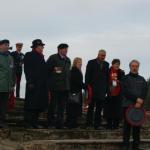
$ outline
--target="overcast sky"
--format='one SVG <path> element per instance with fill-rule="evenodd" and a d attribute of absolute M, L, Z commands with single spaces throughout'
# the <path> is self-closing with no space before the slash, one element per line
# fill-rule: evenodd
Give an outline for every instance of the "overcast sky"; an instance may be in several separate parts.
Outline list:
<path fill-rule="evenodd" d="M 107 59 L 110 63 L 113 58 L 120 58 L 122 62 L 122 68 L 127 72 L 129 71 L 128 64 L 131 59 L 138 59 L 141 63 L 140 73 L 147 79 L 150 75 L 150 69 L 149 65 L 150 61 L 150 0 L 52 0 L 11 0 L 1 0 L 0 11 L 0 39 L 6 38 L 10 39 L 12 45 L 14 46 L 16 42 L 24 42 L 24 52 L 32 50 L 30 48 L 32 40 L 36 38 L 41 38 L 46 45 L 44 54 L 46 59 L 58 50 L 56 48 L 59 43 L 64 42 L 70 45 L 68 56 L 72 59 L 77 56 L 83 57 L 83 71 L 84 73 L 87 61 L 96 57 L 99 49 L 104 48 L 107 52 Z"/>

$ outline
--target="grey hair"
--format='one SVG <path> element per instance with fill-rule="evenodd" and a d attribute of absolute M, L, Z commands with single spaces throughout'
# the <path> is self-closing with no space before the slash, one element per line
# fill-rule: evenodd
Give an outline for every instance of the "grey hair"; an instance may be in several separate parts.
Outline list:
<path fill-rule="evenodd" d="M 105 53 L 106 55 L 106 50 L 102 49 L 101 50 L 100 48 L 99 53 Z"/>
<path fill-rule="evenodd" d="M 129 68 L 130 67 L 132 63 L 137 63 L 138 65 L 139 66 L 140 66 L 140 62 L 137 60 L 136 59 L 132 60 L 129 64 Z"/>

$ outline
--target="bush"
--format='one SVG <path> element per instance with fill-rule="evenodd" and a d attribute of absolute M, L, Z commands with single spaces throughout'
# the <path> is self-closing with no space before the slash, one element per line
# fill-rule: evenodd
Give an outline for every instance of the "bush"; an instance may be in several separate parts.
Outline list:
<path fill-rule="evenodd" d="M 147 81 L 148 87 L 147 96 L 146 97 L 145 104 L 145 108 L 149 110 L 150 110 L 150 77 Z"/>

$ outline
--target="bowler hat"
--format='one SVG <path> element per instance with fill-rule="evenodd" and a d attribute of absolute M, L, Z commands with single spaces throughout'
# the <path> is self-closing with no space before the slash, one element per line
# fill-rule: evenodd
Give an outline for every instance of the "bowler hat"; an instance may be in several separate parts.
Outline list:
<path fill-rule="evenodd" d="M 4 39 L 0 41 L 0 45 L 5 44 L 9 44 L 11 42 L 9 40 L 5 39 Z"/>
<path fill-rule="evenodd" d="M 59 49 L 57 50 L 67 48 L 70 46 L 68 44 L 62 43 L 60 44 L 59 44 L 57 48 Z"/>
<path fill-rule="evenodd" d="M 41 39 L 36 39 L 32 41 L 32 45 L 31 48 L 36 48 L 38 46 L 44 46 L 45 45 L 42 41 Z"/>
<path fill-rule="evenodd" d="M 146 110 L 145 112 L 144 108 L 136 108 L 134 107 L 136 106 L 132 105 L 128 107 L 125 114 L 127 122 L 131 125 L 134 126 L 138 126 L 136 127 L 141 126 L 145 123 L 146 119 Z"/>

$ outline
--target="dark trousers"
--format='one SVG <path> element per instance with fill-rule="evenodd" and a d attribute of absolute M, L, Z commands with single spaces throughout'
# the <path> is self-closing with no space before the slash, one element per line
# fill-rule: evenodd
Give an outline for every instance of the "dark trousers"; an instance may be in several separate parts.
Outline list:
<path fill-rule="evenodd" d="M 7 106 L 9 97 L 9 92 L 0 92 L 0 124 L 6 123 L 5 122 L 7 110 Z"/>
<path fill-rule="evenodd" d="M 129 145 L 130 135 L 132 130 L 133 143 L 133 147 L 138 147 L 140 143 L 140 129 L 142 128 L 138 127 L 135 127 L 130 125 L 127 121 L 125 117 L 125 115 L 126 107 L 124 110 L 124 120 L 123 135 L 123 143 L 126 147 L 127 146 Z"/>
<path fill-rule="evenodd" d="M 30 110 L 25 110 L 24 113 L 24 122 L 26 127 L 31 127 L 32 126 L 33 127 L 38 125 L 38 122 L 39 116 L 41 112 L 40 110 L 34 110 L 28 109 Z"/>
<path fill-rule="evenodd" d="M 74 103 L 70 104 L 72 103 L 68 104 L 67 109 L 67 122 L 66 120 L 67 124 L 68 129 L 69 128 L 73 128 L 77 127 L 77 121 L 80 114 L 80 104 L 72 104 Z"/>
<path fill-rule="evenodd" d="M 104 100 L 98 99 L 93 98 L 90 104 L 89 105 L 89 106 L 87 114 L 87 118 L 86 122 L 87 121 L 86 125 L 89 126 L 93 126 L 93 124 L 95 128 L 99 127 L 101 124 L 101 116 L 102 118 L 101 114 L 104 107 Z M 93 109 L 96 108 L 96 110 Z"/>
<path fill-rule="evenodd" d="M 77 121 L 78 123 L 78 119 L 81 115 L 82 117 L 82 101 L 83 103 L 82 98 L 82 91 L 81 91 L 79 99 L 79 103 L 70 103 L 68 98 L 67 109 L 67 120 L 66 121 L 68 128 L 76 128 L 78 126 Z"/>
<path fill-rule="evenodd" d="M 21 76 L 23 75 L 19 74 L 21 75 L 16 75 L 16 97 L 20 98 L 18 97 L 20 97 L 20 88 Z"/>
<path fill-rule="evenodd" d="M 52 91 L 51 94 L 51 99 L 48 110 L 48 121 L 50 126 L 54 126 L 53 125 L 57 128 L 59 128 L 63 127 L 64 123 L 64 114 L 66 106 L 66 103 L 68 99 L 68 92 L 66 91 Z"/>
<path fill-rule="evenodd" d="M 112 97 L 108 97 L 107 100 L 105 108 L 106 110 L 107 126 L 109 128 L 117 128 L 119 125 L 119 123 L 121 119 L 122 114 L 121 105 L 121 100 L 120 96 L 114 96 Z"/>

